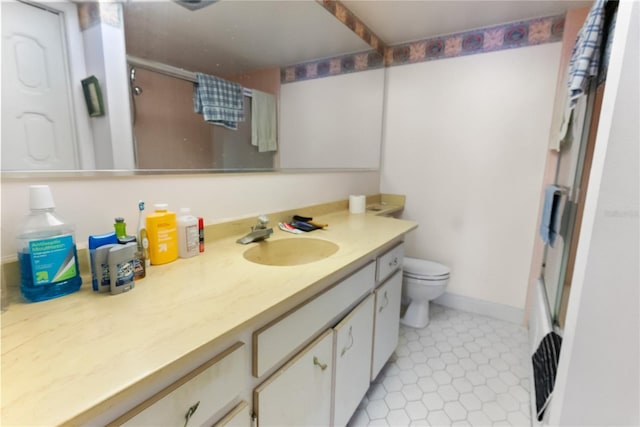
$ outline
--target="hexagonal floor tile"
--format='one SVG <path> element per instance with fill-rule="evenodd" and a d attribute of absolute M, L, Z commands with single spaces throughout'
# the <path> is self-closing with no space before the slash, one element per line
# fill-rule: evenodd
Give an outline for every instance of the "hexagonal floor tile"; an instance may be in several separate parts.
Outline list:
<path fill-rule="evenodd" d="M 502 407 L 496 402 L 492 401 L 484 404 L 482 409 L 485 414 L 494 422 L 506 419 L 506 413 Z"/>
<path fill-rule="evenodd" d="M 388 376 L 383 380 L 382 384 L 387 392 L 390 392 L 397 391 L 401 390 L 403 385 L 401 381 L 398 376 Z"/>
<path fill-rule="evenodd" d="M 452 384 L 456 390 L 460 393 L 465 393 L 470 392 L 473 390 L 473 386 L 467 379 L 463 378 L 455 378 L 452 382 Z"/>
<path fill-rule="evenodd" d="M 433 411 L 428 414 L 427 419 L 430 425 L 435 426 L 447 426 L 451 424 L 451 420 L 444 411 Z"/>
<path fill-rule="evenodd" d="M 399 392 L 393 392 L 389 393 L 384 397 L 384 401 L 385 401 L 389 409 L 394 410 L 392 409 L 397 409 L 404 408 L 407 402 L 403 394 Z"/>
<path fill-rule="evenodd" d="M 447 372 L 443 370 L 439 370 L 434 372 L 432 376 L 433 378 L 436 382 L 437 383 L 441 385 L 450 384 L 452 380 L 452 379 L 451 375 Z"/>
<path fill-rule="evenodd" d="M 466 419 L 467 415 L 467 410 L 457 401 L 452 402 L 445 403 L 444 410 L 445 412 L 452 421 L 460 421 Z"/>
<path fill-rule="evenodd" d="M 423 391 L 415 384 L 410 384 L 403 387 L 402 392 L 407 401 L 414 401 L 419 400 L 421 399 L 423 395 Z"/>
<path fill-rule="evenodd" d="M 407 414 L 411 420 L 417 420 L 426 419 L 427 415 L 428 415 L 428 411 L 424 404 L 420 401 L 413 401 L 406 404 L 405 410 Z"/>
<path fill-rule="evenodd" d="M 398 410 L 393 410 L 388 413 L 386 417 L 387 421 L 390 426 L 405 426 L 409 424 L 411 420 L 404 409 L 396 409 Z"/>
<path fill-rule="evenodd" d="M 468 411 L 481 410 L 482 406 L 482 403 L 476 395 L 472 393 L 465 393 L 460 395 L 460 401 L 461 403 Z"/>
<path fill-rule="evenodd" d="M 442 409 L 444 406 L 444 401 L 438 393 L 433 392 L 423 395 L 422 401 L 425 406 L 430 412 Z"/>
<path fill-rule="evenodd" d="M 367 416 L 372 420 L 383 418 L 388 414 L 389 410 L 384 400 L 377 400 L 369 402 L 366 408 Z"/>
<path fill-rule="evenodd" d="M 425 393 L 433 392 L 434 391 L 438 388 L 438 384 L 430 377 L 425 377 L 419 379 L 417 384 L 421 390 Z"/>
<path fill-rule="evenodd" d="M 439 387 L 438 386 L 437 393 L 443 398 L 444 402 L 457 401 L 459 397 L 459 393 L 452 385 L 446 384 L 448 385 L 443 385 Z"/>
<path fill-rule="evenodd" d="M 500 425 L 513 426 L 530 425 L 529 363 L 527 331 L 524 327 L 478 315 L 433 305 L 430 324 L 425 328 L 417 330 L 401 326 L 398 348 L 371 386 L 348 425 L 352 427 L 368 425 L 397 426 L 417 425 L 422 426 L 471 426 Z"/>
<path fill-rule="evenodd" d="M 491 419 L 481 410 L 476 411 L 468 412 L 467 419 L 472 426 L 479 426 L 477 427 L 486 426 L 491 426 L 493 423 Z"/>

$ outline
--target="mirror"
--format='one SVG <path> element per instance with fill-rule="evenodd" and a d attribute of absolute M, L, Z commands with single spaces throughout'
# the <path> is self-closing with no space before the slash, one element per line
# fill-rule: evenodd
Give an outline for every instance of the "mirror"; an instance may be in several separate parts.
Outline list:
<path fill-rule="evenodd" d="M 384 78 L 384 69 L 379 54 L 316 1 L 195 1 L 180 3 L 174 1 L 109 3 L 44 3 L 38 7 L 24 3 L 2 3 L 2 96 L 3 100 L 2 135 L 2 171 L 54 170 L 75 171 L 101 170 L 166 172 L 243 171 L 267 171 L 287 169 L 375 169 L 379 167 Z M 273 94 L 277 119 L 277 150 L 263 152 L 251 143 L 252 98 L 244 98 L 244 120 L 235 131 L 206 123 L 193 109 L 193 76 L 196 71 L 239 83 L 243 88 Z M 48 64 L 40 47 L 44 40 L 58 49 L 61 64 Z M 81 82 L 93 74 L 98 83 L 83 89 Z M 26 33 L 10 23 L 34 23 Z M 43 28 L 63 35 L 57 39 L 41 32 Z"/>

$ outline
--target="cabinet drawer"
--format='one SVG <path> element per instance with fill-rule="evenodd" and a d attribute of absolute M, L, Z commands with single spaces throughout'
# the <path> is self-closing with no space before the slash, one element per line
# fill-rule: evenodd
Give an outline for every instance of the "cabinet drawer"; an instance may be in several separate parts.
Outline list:
<path fill-rule="evenodd" d="M 288 426 L 328 426 L 330 422 L 332 375 L 333 369 L 332 363 L 333 343 L 332 330 L 327 330 L 318 338 L 254 390 L 254 407 L 259 427 L 273 426 L 277 427 Z"/>
<path fill-rule="evenodd" d="M 376 304 L 375 307 L 374 335 L 371 380 L 373 381 L 389 358 L 395 350 L 398 344 L 401 295 L 402 287 L 402 271 L 400 270 L 375 291 Z"/>
<path fill-rule="evenodd" d="M 371 359 L 373 332 L 374 295 L 370 295 L 344 318 L 339 324 L 334 327 L 334 370 L 335 368 L 332 426 L 345 426 L 363 398 L 369 387 L 370 381 Z"/>
<path fill-rule="evenodd" d="M 216 413 L 236 399 L 246 383 L 247 377 L 244 371 L 246 362 L 245 347 L 244 343 L 238 342 L 217 356 L 207 362 L 112 422 L 110 425 L 125 425 L 138 426 L 142 425 L 165 426 L 183 426 L 188 413 L 191 412 L 188 425 L 201 425 L 213 417 Z"/>
<path fill-rule="evenodd" d="M 377 258 L 376 269 L 376 282 L 380 283 L 397 270 L 402 267 L 402 262 L 404 255 L 404 244 L 402 242 L 396 246 Z"/>
<path fill-rule="evenodd" d="M 318 332 L 327 327 L 331 321 L 350 307 L 373 288 L 375 270 L 374 263 L 370 263 L 332 288 L 314 298 L 300 307 L 253 333 L 254 358 L 253 363 L 253 375 L 259 377 L 303 345 Z"/>

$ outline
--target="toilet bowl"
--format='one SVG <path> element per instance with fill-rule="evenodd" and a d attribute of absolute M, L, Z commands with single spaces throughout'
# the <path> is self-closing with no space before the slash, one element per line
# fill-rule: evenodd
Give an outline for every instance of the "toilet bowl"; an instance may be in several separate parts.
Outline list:
<path fill-rule="evenodd" d="M 446 288 L 450 274 L 450 269 L 444 265 L 431 261 L 420 259 L 405 257 L 403 264 L 403 299 L 410 302 L 404 314 L 400 320 L 402 324 L 416 328 L 423 328 L 429 324 L 429 302 L 443 294 Z"/>

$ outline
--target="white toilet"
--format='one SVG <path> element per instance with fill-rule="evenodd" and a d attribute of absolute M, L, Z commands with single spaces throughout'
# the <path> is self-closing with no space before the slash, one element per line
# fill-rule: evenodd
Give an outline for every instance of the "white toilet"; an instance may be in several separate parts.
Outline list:
<path fill-rule="evenodd" d="M 429 302 L 443 294 L 446 288 L 450 275 L 450 269 L 444 265 L 431 261 L 409 257 L 405 257 L 403 264 L 403 299 L 410 301 L 404 315 L 400 320 L 402 324 L 416 328 L 423 328 L 429 324 Z"/>

